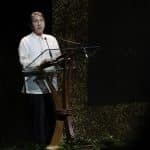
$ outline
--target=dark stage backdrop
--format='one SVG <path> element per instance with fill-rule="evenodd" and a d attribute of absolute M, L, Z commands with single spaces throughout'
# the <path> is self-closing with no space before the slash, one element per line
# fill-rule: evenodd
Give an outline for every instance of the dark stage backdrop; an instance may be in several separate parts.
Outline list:
<path fill-rule="evenodd" d="M 149 57 L 150 57 L 150 5 L 149 1 L 137 1 L 133 0 L 119 1 L 95 1 L 89 0 L 89 42 L 94 43 L 99 42 L 102 46 L 95 56 L 89 58 L 88 75 L 88 98 L 90 104 L 108 104 L 130 102 L 143 100 L 147 100 L 150 95 L 150 66 L 149 68 L 150 61 Z"/>
<path fill-rule="evenodd" d="M 20 90 L 23 83 L 21 72 L 21 67 L 19 63 L 18 54 L 18 45 L 21 38 L 23 36 L 30 33 L 29 22 L 29 17 L 32 11 L 41 11 L 44 13 L 46 20 L 46 31 L 44 32 L 51 33 L 51 20 L 52 16 L 51 7 L 51 0 L 15 0 L 11 1 L 5 1 L 0 5 L 1 21 L 0 28 L 1 26 L 0 37 L 0 65 L 1 69 L 0 78 L 0 116 L 1 120 L 0 127 L 0 140 L 5 139 L 5 144 L 7 140 L 13 142 L 16 136 L 19 139 L 23 138 L 23 134 L 29 134 L 22 128 L 26 128 L 26 122 L 24 119 L 27 115 L 27 108 L 26 103 L 23 99 L 22 95 L 20 94 Z"/>

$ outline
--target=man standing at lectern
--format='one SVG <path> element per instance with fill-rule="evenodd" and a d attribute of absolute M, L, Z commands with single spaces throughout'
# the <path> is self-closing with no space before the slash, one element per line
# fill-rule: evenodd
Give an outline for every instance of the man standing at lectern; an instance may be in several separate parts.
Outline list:
<path fill-rule="evenodd" d="M 35 80 L 38 78 L 34 75 L 27 77 L 25 77 L 25 85 L 22 90 L 26 93 L 27 97 L 29 100 L 32 113 L 33 136 L 33 140 L 35 144 L 45 145 L 49 144 L 52 134 L 54 130 L 56 119 L 54 101 L 53 103 L 51 92 L 48 86 L 46 81 L 42 79 L 40 80 Z M 60 52 L 58 43 L 55 37 L 51 35 L 46 34 L 42 33 L 44 32 L 45 24 L 45 20 L 43 14 L 40 12 L 33 12 L 31 15 L 31 25 L 32 33 L 22 38 L 20 42 L 18 52 L 19 50 L 19 58 L 23 69 L 36 68 L 37 68 L 48 61 L 51 61 L 55 59 L 61 55 L 61 52 Z M 52 78 L 52 82 L 55 88 L 57 89 L 57 79 L 55 76 Z M 53 71 L 56 67 L 52 66 L 48 68 Z M 41 56 L 39 58 L 34 61 L 33 61 L 37 56 Z M 58 49 L 56 50 L 49 50 L 51 49 Z M 43 54 L 41 53 L 44 52 Z"/>

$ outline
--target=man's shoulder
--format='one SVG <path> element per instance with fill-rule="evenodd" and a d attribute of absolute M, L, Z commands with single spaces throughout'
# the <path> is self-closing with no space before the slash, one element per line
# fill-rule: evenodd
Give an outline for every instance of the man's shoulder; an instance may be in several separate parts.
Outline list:
<path fill-rule="evenodd" d="M 31 38 L 32 37 L 32 33 L 31 33 L 29 34 L 28 34 L 22 37 L 21 40 L 21 41 L 25 41 Z"/>

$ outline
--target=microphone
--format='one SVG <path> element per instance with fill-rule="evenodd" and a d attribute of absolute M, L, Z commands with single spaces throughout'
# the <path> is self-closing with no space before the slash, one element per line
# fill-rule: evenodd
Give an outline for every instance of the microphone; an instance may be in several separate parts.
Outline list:
<path fill-rule="evenodd" d="M 49 50 L 49 54 L 52 59 L 53 57 L 51 51 L 48 44 L 47 39 L 45 36 L 44 39 L 45 40 Z"/>

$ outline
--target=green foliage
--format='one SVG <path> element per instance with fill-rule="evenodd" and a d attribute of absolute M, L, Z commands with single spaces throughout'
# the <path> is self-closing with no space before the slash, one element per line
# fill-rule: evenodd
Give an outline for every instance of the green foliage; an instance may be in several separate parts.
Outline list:
<path fill-rule="evenodd" d="M 56 0 L 58 1 L 53 0 L 53 34 L 60 38 L 60 37 L 66 39 L 66 38 L 72 40 L 70 39 L 81 42 L 84 41 L 84 42 L 87 41 L 87 37 L 88 31 L 87 33 L 88 27 L 88 1 L 86 0 Z"/>
<path fill-rule="evenodd" d="M 129 140 L 135 137 L 138 133 L 140 126 L 140 119 L 145 117 L 145 113 L 147 112 L 147 108 L 148 104 L 143 102 L 136 102 L 125 104 L 103 105 L 93 107 L 87 105 L 87 87 L 88 69 L 87 67 L 88 63 L 81 54 L 77 53 L 75 56 L 75 62 L 76 70 L 72 70 L 73 77 L 72 75 L 70 94 L 72 102 L 73 111 L 74 131 L 75 129 L 76 138 L 70 143 L 66 143 L 64 139 L 62 146 L 66 147 L 63 149 L 76 149 L 73 147 L 77 146 L 81 148 L 84 145 L 89 145 L 95 150 L 104 148 L 108 146 L 112 147 L 118 145 L 123 145 L 127 139 Z M 88 0 L 58 0 L 53 2 L 53 33 L 56 37 L 65 39 L 75 41 L 82 43 L 86 43 L 88 40 Z M 67 46 L 71 47 L 75 45 L 67 44 L 60 40 L 60 44 L 62 48 Z"/>

